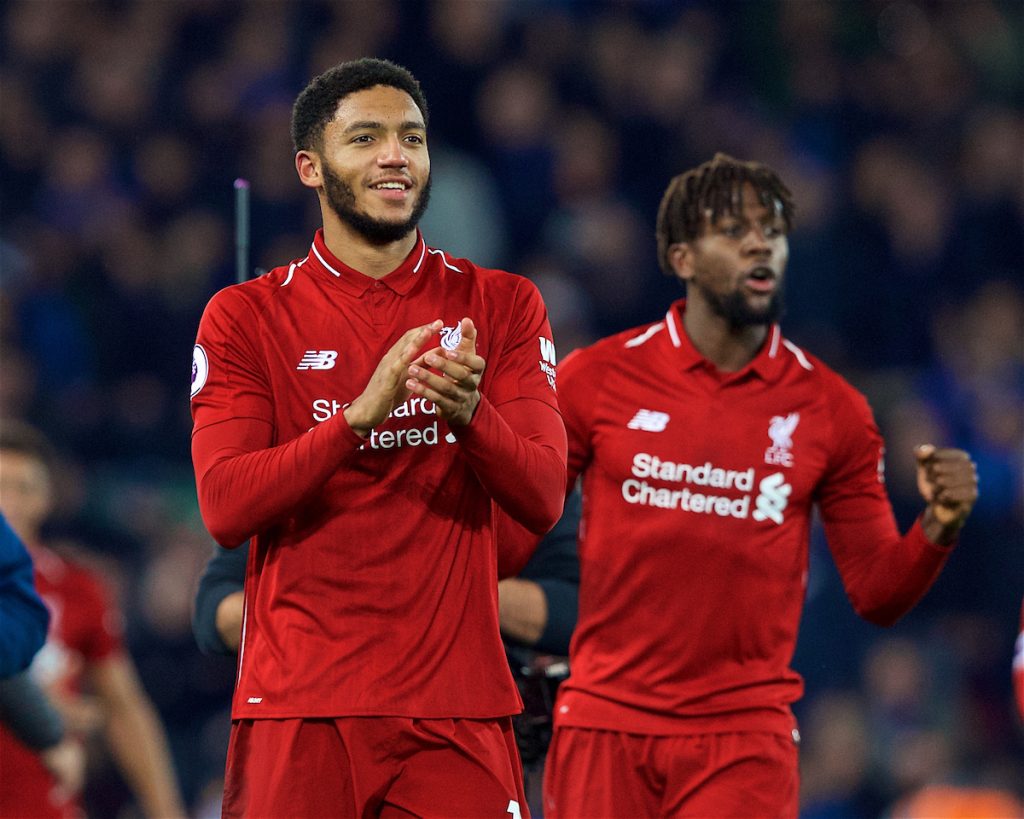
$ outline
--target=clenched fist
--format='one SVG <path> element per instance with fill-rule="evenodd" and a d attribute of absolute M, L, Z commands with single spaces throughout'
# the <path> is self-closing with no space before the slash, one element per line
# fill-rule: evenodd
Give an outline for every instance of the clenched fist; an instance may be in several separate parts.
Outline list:
<path fill-rule="evenodd" d="M 951 448 L 940 448 L 929 444 L 916 447 L 918 489 L 927 505 L 922 523 L 927 537 L 934 543 L 944 544 L 952 541 L 968 516 L 978 496 L 978 481 L 976 467 L 968 453 L 963 450 Z"/>

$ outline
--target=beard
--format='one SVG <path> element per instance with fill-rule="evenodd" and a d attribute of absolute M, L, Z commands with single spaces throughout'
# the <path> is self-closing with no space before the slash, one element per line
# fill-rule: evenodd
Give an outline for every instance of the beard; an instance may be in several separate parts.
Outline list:
<path fill-rule="evenodd" d="M 325 161 L 322 167 L 325 193 L 328 204 L 339 218 L 373 244 L 385 245 L 400 240 L 415 228 L 428 207 L 432 179 L 428 177 L 408 218 L 400 221 L 374 218 L 357 209 L 355 195 L 352 187 L 344 182 Z"/>
<path fill-rule="evenodd" d="M 737 289 L 725 294 L 718 293 L 701 287 L 702 294 L 714 313 L 727 321 L 732 329 L 738 330 L 753 326 L 772 324 L 780 319 L 784 311 L 783 291 L 780 285 L 772 294 L 767 305 L 760 309 L 752 307 L 743 293 Z"/>

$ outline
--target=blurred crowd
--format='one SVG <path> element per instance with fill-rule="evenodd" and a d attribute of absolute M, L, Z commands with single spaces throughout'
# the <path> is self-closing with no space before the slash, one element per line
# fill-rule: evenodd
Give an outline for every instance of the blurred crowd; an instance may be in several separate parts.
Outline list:
<path fill-rule="evenodd" d="M 798 713 L 803 725 L 804 814 L 821 819 L 880 815 L 921 786 L 936 781 L 1024 791 L 1024 732 L 1011 703 L 1010 662 L 1024 588 L 1024 24 L 1015 0 L 779 0 L 773 2 L 526 0 L 258 0 L 10 0 L 0 5 L 0 314 L 2 325 L 1 419 L 25 419 L 44 431 L 61 452 L 60 512 L 50 524 L 51 538 L 98 566 L 126 609 L 130 650 L 168 730 L 180 782 L 196 816 L 218 786 L 227 739 L 233 664 L 199 655 L 188 626 L 193 589 L 212 544 L 198 517 L 189 459 L 188 366 L 197 323 L 208 297 L 235 280 L 233 179 L 251 180 L 252 266 L 267 269 L 304 256 L 319 218 L 315 198 L 296 181 L 288 129 L 291 102 L 310 77 L 345 59 L 368 55 L 395 59 L 419 77 L 431 107 L 432 204 L 422 226 L 429 245 L 531 277 L 545 295 L 561 357 L 592 339 L 658 317 L 680 286 L 657 271 L 653 218 L 667 179 L 721 151 L 774 165 L 794 191 L 798 211 L 787 284 L 786 334 L 833 365 L 868 395 L 888 443 L 888 484 L 902 525 L 918 510 L 911 446 L 924 441 L 964 446 L 978 462 L 982 498 L 940 582 L 912 615 L 888 633 L 859 622 L 850 610 L 821 538 L 816 536 L 806 612 L 796 662 L 808 685 Z M 111 766 L 97 755 L 87 799 L 96 816 L 135 815 Z"/>

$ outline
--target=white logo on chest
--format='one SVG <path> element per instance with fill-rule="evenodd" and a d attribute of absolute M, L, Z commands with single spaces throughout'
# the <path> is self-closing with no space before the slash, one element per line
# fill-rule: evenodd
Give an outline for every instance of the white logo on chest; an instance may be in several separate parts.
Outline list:
<path fill-rule="evenodd" d="M 296 369 L 299 370 L 327 370 L 335 367 L 338 352 L 333 350 L 307 350 L 302 357 Z"/>
<path fill-rule="evenodd" d="M 450 327 L 442 327 L 440 338 L 440 343 L 443 348 L 447 350 L 455 350 L 459 345 L 462 339 L 461 321 L 455 325 Z"/>
<path fill-rule="evenodd" d="M 671 417 L 667 413 L 645 409 L 640 409 L 627 424 L 627 428 L 637 430 L 652 432 L 660 432 L 664 431 Z"/>
<path fill-rule="evenodd" d="M 666 460 L 650 453 L 639 452 L 634 456 L 630 471 L 632 476 L 621 483 L 622 499 L 629 504 L 744 520 L 750 517 L 759 522 L 769 521 L 781 526 L 792 492 L 792 485 L 787 483 L 785 473 L 775 472 L 757 483 L 757 496 L 753 495 L 756 473 L 754 467 L 738 470 L 719 467 L 708 461 L 696 464 Z"/>
<path fill-rule="evenodd" d="M 779 526 L 784 521 L 783 513 L 788 504 L 788 500 L 793 488 L 785 482 L 785 476 L 781 473 L 774 473 L 759 482 L 759 494 L 755 500 L 755 509 L 753 513 L 753 518 L 758 521 L 770 520 Z"/>
<path fill-rule="evenodd" d="M 793 466 L 793 456 L 791 449 L 793 445 L 792 436 L 799 422 L 800 418 L 798 411 L 784 416 L 773 416 L 768 426 L 768 434 L 773 444 L 765 450 L 765 462 L 769 464 L 789 467 Z"/>

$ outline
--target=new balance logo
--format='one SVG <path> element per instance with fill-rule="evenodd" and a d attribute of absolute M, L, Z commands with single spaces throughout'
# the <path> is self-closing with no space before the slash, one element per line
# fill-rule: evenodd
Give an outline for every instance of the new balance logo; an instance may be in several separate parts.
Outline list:
<path fill-rule="evenodd" d="M 667 413 L 644 409 L 640 409 L 627 425 L 628 429 L 633 429 L 654 432 L 662 432 L 666 427 L 670 417 Z"/>
<path fill-rule="evenodd" d="M 296 369 L 299 370 L 326 370 L 331 369 L 335 366 L 338 352 L 333 350 L 306 350 Z"/>

